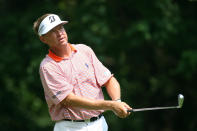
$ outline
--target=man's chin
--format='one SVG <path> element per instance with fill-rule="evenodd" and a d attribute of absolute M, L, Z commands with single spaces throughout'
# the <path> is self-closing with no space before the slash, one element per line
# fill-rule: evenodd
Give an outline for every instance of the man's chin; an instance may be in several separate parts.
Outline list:
<path fill-rule="evenodd" d="M 58 44 L 63 45 L 67 45 L 69 43 L 67 42 L 61 42 Z"/>

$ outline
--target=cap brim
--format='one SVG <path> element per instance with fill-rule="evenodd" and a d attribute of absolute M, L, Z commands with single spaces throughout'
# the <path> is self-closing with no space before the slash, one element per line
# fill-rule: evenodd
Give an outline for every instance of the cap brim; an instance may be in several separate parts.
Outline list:
<path fill-rule="evenodd" d="M 61 25 L 62 23 L 63 25 L 68 23 L 68 21 L 62 21 Z"/>

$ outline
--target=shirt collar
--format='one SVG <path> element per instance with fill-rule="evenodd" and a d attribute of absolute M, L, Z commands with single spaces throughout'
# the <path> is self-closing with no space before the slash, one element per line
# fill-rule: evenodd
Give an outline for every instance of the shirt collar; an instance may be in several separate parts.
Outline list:
<path fill-rule="evenodd" d="M 49 49 L 49 51 L 48 56 L 54 60 L 54 61 L 59 62 L 63 60 L 65 58 L 58 56 Z M 68 43 L 71 49 L 71 51 L 76 52 L 77 52 L 76 48 L 69 43 Z"/>

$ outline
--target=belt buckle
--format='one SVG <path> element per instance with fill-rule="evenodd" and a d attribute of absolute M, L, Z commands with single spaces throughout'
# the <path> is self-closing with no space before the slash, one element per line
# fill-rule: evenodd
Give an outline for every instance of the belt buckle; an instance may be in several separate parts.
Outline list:
<path fill-rule="evenodd" d="M 85 122 L 90 122 L 90 119 L 86 119 Z"/>

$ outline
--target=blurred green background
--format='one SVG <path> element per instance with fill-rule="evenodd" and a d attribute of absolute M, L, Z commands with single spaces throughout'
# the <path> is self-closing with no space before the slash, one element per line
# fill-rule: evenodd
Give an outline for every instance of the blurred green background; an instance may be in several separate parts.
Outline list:
<path fill-rule="evenodd" d="M 1 37 L 0 42 L 1 46 L 0 61 L 0 89 L 0 100 L 1 104 L 0 127 L 0 131 L 24 131 L 52 131 L 54 124 L 50 119 L 47 105 L 45 101 L 43 90 L 39 77 L 39 64 L 48 52 L 46 45 L 40 42 L 38 38 L 34 33 L 32 29 L 33 22 L 39 17 L 46 13 L 56 13 L 64 20 L 70 21 L 65 27 L 71 43 L 83 43 L 92 47 L 100 60 L 107 67 L 111 70 L 120 83 L 122 90 L 122 100 L 126 102 L 134 108 L 158 106 L 168 106 L 177 104 L 177 94 L 182 93 L 185 97 L 185 102 L 181 110 L 170 110 L 143 112 L 134 113 L 126 119 L 121 119 L 117 117 L 111 112 L 105 112 L 105 116 L 109 125 L 109 131 L 197 131 L 197 101 L 197 89 L 196 85 L 197 69 L 197 1 L 193 0 L 153 0 L 149 1 L 145 0 L 50 0 L 0 0 L 0 33 Z M 107 100 L 109 98 L 104 90 L 105 95 Z"/>

